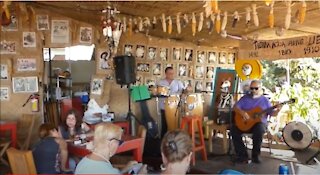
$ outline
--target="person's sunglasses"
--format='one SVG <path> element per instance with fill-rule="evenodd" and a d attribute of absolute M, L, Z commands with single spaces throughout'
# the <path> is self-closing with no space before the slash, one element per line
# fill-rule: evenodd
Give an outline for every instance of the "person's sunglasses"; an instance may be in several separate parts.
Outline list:
<path fill-rule="evenodd" d="M 260 88 L 258 87 L 250 87 L 250 90 L 258 90 Z"/>
<path fill-rule="evenodd" d="M 115 139 L 117 138 L 113 138 L 111 139 L 110 140 L 110 141 L 114 140 L 118 141 L 118 146 L 122 145 L 124 142 L 123 140 Z"/>

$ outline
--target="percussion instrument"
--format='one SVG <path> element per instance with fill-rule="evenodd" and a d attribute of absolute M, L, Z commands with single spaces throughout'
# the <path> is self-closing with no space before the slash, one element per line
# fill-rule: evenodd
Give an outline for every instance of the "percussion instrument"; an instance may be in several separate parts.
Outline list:
<path fill-rule="evenodd" d="M 156 96 L 158 94 L 157 87 L 153 86 L 149 88 L 150 93 L 154 96 Z"/>
<path fill-rule="evenodd" d="M 169 96 L 169 88 L 164 86 L 158 86 L 157 88 L 157 92 L 158 94 L 156 95 L 163 96 Z"/>
<path fill-rule="evenodd" d="M 186 116 L 191 115 L 196 115 L 202 117 L 203 115 L 203 102 L 204 102 L 202 94 L 198 93 L 194 94 L 190 94 L 186 96 L 185 101 L 185 112 Z"/>
<path fill-rule="evenodd" d="M 286 144 L 291 148 L 300 150 L 308 148 L 310 146 L 313 139 L 315 135 L 315 133 L 311 128 L 311 127 L 304 123 L 294 121 L 289 123 L 284 127 L 283 132 L 283 137 Z"/>
<path fill-rule="evenodd" d="M 177 95 L 171 95 L 165 99 L 165 114 L 168 130 L 169 131 L 179 128 L 179 111 L 177 111 L 178 106 L 180 99 L 181 98 Z"/>

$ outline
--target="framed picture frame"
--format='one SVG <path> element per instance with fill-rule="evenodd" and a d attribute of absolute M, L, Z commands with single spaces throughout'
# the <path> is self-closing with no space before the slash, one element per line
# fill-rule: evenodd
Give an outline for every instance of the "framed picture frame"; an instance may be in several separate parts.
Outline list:
<path fill-rule="evenodd" d="M 136 48 L 136 58 L 139 59 L 144 59 L 145 57 L 145 51 L 146 53 L 145 48 L 145 46 L 143 45 L 137 45 Z"/>
<path fill-rule="evenodd" d="M 174 47 L 172 50 L 172 60 L 175 61 L 180 61 L 182 57 L 182 48 L 180 47 Z"/>
<path fill-rule="evenodd" d="M 185 88 L 189 86 L 193 87 L 192 80 L 190 79 L 184 79 L 182 80 L 181 80 Z"/>
<path fill-rule="evenodd" d="M 136 76 L 136 80 L 135 85 L 143 85 L 144 84 L 144 80 L 142 75 L 137 74 Z"/>
<path fill-rule="evenodd" d="M 93 32 L 92 27 L 80 27 L 80 31 L 79 34 L 80 34 L 79 38 L 79 42 L 82 43 L 88 43 L 88 44 L 92 43 Z"/>
<path fill-rule="evenodd" d="M 48 30 L 50 29 L 49 24 L 49 19 L 48 15 L 38 15 L 36 16 L 37 26 L 37 30 Z"/>
<path fill-rule="evenodd" d="M 23 32 L 23 47 L 36 47 L 36 37 L 35 32 Z"/>
<path fill-rule="evenodd" d="M 51 39 L 51 43 L 55 43 L 62 44 L 69 43 L 70 40 L 69 39 L 70 32 L 69 31 L 69 21 L 67 20 L 52 20 L 51 23 L 52 21 Z"/>
<path fill-rule="evenodd" d="M 213 82 L 212 81 L 209 81 L 205 82 L 205 91 L 210 92 L 214 91 L 213 90 Z"/>
<path fill-rule="evenodd" d="M 159 57 L 160 61 L 168 61 L 169 59 L 169 49 L 164 47 L 160 47 L 159 50 Z"/>
<path fill-rule="evenodd" d="M 214 67 L 212 66 L 207 66 L 206 69 L 206 78 L 209 79 L 213 79 L 214 77 Z"/>
<path fill-rule="evenodd" d="M 123 53 L 124 55 L 133 56 L 134 50 L 134 48 L 132 44 L 125 44 L 124 46 Z"/>
<path fill-rule="evenodd" d="M 196 59 L 196 63 L 203 64 L 206 62 L 206 52 L 202 50 L 198 50 L 197 52 Z"/>
<path fill-rule="evenodd" d="M 34 58 L 18 58 L 17 61 L 17 65 L 16 63 L 17 70 L 18 72 L 27 71 L 36 71 L 37 69 L 36 59 Z"/>
<path fill-rule="evenodd" d="M 38 92 L 38 77 L 36 76 L 33 76 L 29 77 L 13 77 L 12 80 L 13 93 L 34 93 Z"/>
<path fill-rule="evenodd" d="M 149 86 L 147 87 L 154 86 L 155 88 L 156 84 L 156 80 L 154 78 L 146 77 L 145 78 L 145 85 Z"/>
<path fill-rule="evenodd" d="M 10 95 L 9 88 L 10 87 L 0 87 L 0 101 L 9 101 L 10 98 L 9 93 Z"/>
<path fill-rule="evenodd" d="M 195 66 L 194 78 L 197 79 L 203 79 L 205 75 L 205 73 L 204 66 L 198 65 Z"/>
<path fill-rule="evenodd" d="M 1 74 L 0 80 L 8 80 L 9 78 L 9 74 L 8 65 L 6 64 L 2 64 L 2 62 L 0 66 Z"/>
<path fill-rule="evenodd" d="M 235 64 L 235 53 L 229 52 L 227 58 L 228 65 L 229 64 Z"/>
<path fill-rule="evenodd" d="M 161 76 L 162 72 L 162 64 L 160 63 L 154 63 L 152 66 L 152 75 L 157 76 Z"/>
<path fill-rule="evenodd" d="M 100 95 L 102 94 L 103 90 L 104 80 L 101 78 L 93 78 L 91 82 L 91 94 Z"/>
<path fill-rule="evenodd" d="M 108 50 L 102 50 L 102 49 L 98 51 L 98 56 L 97 54 L 98 62 L 98 69 L 103 70 L 107 70 L 112 68 L 112 62 L 110 50 L 106 49 Z"/>
<path fill-rule="evenodd" d="M 210 64 L 212 64 L 216 63 L 217 59 L 217 55 L 218 53 L 214 51 L 208 51 L 207 54 L 208 52 L 207 56 L 209 65 Z"/>
<path fill-rule="evenodd" d="M 3 31 L 18 31 L 18 19 L 16 15 L 12 14 L 11 17 L 11 22 L 10 24 L 6 26 L 2 26 L 1 29 Z"/>
<path fill-rule="evenodd" d="M 188 74 L 188 68 L 187 64 L 178 64 L 177 69 L 177 75 L 182 77 L 186 77 Z"/>
<path fill-rule="evenodd" d="M 187 48 L 185 48 L 184 55 L 184 60 L 187 61 L 191 61 L 189 62 L 193 61 L 193 58 L 194 54 L 193 49 Z"/>
<path fill-rule="evenodd" d="M 157 54 L 157 48 L 153 46 L 149 46 L 147 52 L 147 60 L 151 60 L 152 61 L 156 60 Z"/>
<path fill-rule="evenodd" d="M 203 87 L 203 82 L 199 80 L 198 80 L 196 81 L 195 82 L 195 91 L 194 89 L 195 93 L 200 93 L 204 90 Z"/>
<path fill-rule="evenodd" d="M 0 41 L 0 54 L 16 54 L 17 44 L 17 42 L 15 41 Z"/>
<path fill-rule="evenodd" d="M 227 64 L 227 53 L 225 52 L 220 52 L 219 55 L 219 64 Z"/>
<path fill-rule="evenodd" d="M 150 63 L 137 63 L 137 68 L 136 68 L 138 72 L 150 73 Z"/>

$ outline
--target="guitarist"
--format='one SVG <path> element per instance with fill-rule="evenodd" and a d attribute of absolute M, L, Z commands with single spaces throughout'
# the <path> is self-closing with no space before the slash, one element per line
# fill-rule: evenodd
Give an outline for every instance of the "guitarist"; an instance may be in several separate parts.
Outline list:
<path fill-rule="evenodd" d="M 259 107 L 263 110 L 271 107 L 270 101 L 263 95 L 262 88 L 262 84 L 260 80 L 253 80 L 250 84 L 250 93 L 243 96 L 236 104 L 234 108 L 235 112 L 241 115 L 244 121 L 249 119 L 250 117 L 246 111 Z M 259 158 L 262 141 L 263 136 L 266 131 L 267 121 L 267 115 L 277 115 L 281 108 L 278 106 L 273 110 L 267 111 L 262 117 L 260 122 L 256 123 L 249 131 L 244 133 L 252 133 L 253 144 L 252 155 L 252 162 L 257 163 L 261 163 Z M 237 158 L 236 161 L 242 163 L 248 163 L 248 155 L 244 144 L 242 139 L 242 135 L 244 132 L 240 130 L 237 126 L 233 125 L 230 129 L 234 146 Z"/>

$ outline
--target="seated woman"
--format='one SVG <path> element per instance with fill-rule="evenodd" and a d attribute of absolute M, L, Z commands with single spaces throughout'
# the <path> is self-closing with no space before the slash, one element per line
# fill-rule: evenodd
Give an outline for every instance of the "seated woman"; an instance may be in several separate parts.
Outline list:
<path fill-rule="evenodd" d="M 121 172 L 127 173 L 131 169 L 133 165 L 137 163 L 136 161 L 130 161 L 122 171 L 116 168 L 114 168 L 110 162 L 110 158 L 115 154 L 117 149 L 123 142 L 121 139 L 122 133 L 122 129 L 118 126 L 111 123 L 101 123 L 95 126 L 93 145 L 94 147 L 92 153 L 82 159 L 76 167 L 75 174 L 121 174 Z M 140 173 L 146 172 L 146 167 L 144 166 L 140 169 Z"/>
<path fill-rule="evenodd" d="M 185 132 L 181 130 L 172 130 L 174 131 L 170 131 L 165 134 L 161 144 L 161 151 L 163 164 L 161 165 L 162 173 L 160 174 L 186 174 L 189 168 L 192 154 L 192 142 L 190 136 Z"/>
<path fill-rule="evenodd" d="M 41 140 L 36 144 L 32 151 L 33 152 L 33 156 L 37 171 L 38 174 L 53 174 L 69 172 L 70 170 L 65 167 L 68 157 L 67 145 L 65 141 L 61 138 L 56 128 L 51 124 L 45 124 L 47 123 L 40 125 L 39 132 L 39 136 Z"/>
<path fill-rule="evenodd" d="M 63 122 L 62 126 L 59 126 L 59 133 L 61 134 L 62 138 L 66 140 L 67 141 L 72 141 L 75 139 L 79 138 L 83 133 L 87 133 L 86 136 L 90 136 L 92 134 L 88 132 L 90 129 L 88 125 L 82 122 L 82 119 L 77 115 L 76 111 L 72 109 L 73 110 L 69 110 L 66 117 L 64 122 Z"/>

